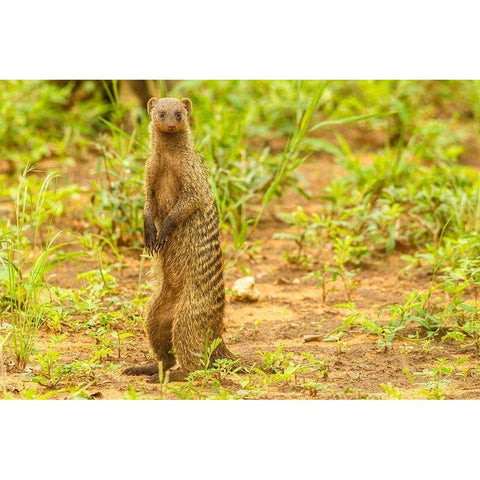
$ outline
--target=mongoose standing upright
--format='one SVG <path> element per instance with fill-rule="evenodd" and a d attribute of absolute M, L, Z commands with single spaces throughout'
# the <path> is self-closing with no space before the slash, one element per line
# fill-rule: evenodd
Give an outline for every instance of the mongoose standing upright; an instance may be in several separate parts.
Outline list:
<path fill-rule="evenodd" d="M 154 267 L 158 283 L 158 290 L 147 305 L 145 325 L 150 344 L 159 362 L 161 361 L 165 372 L 175 365 L 177 356 L 179 368 L 170 372 L 170 380 L 181 380 L 189 373 L 202 367 L 202 358 L 206 348 L 216 339 L 222 338 L 225 297 L 222 250 L 220 246 L 218 213 L 208 179 L 207 170 L 200 155 L 195 149 L 188 121 L 192 108 L 192 101 L 187 98 L 180 100 L 173 98 L 151 98 L 146 105 L 151 119 L 150 127 L 151 155 L 146 164 L 145 177 L 144 232 L 146 250 L 155 256 Z M 135 375 L 145 374 L 150 375 L 149 381 L 158 381 L 158 363 L 127 368 L 124 373 Z M 222 358 L 235 359 L 222 340 L 211 356 L 210 361 Z"/>

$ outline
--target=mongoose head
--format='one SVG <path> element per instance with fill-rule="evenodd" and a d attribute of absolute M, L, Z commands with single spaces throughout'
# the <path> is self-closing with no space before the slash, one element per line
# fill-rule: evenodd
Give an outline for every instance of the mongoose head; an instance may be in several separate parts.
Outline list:
<path fill-rule="evenodd" d="M 180 100 L 175 98 L 163 98 L 159 99 L 154 97 L 149 100 L 147 104 L 147 108 L 153 127 L 163 132 L 170 133 L 178 132 L 188 126 L 188 118 L 191 114 L 192 110 L 192 103 L 190 99 L 184 98 Z"/>

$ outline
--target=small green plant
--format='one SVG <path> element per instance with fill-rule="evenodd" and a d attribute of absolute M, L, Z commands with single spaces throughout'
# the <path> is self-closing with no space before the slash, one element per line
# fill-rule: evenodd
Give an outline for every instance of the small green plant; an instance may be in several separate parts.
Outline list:
<path fill-rule="evenodd" d="M 133 385 L 129 384 L 127 392 L 124 393 L 122 397 L 125 400 L 137 400 L 142 398 L 142 392 L 138 392 Z"/>
<path fill-rule="evenodd" d="M 401 391 L 397 388 L 393 386 L 391 382 L 387 382 L 386 384 L 381 382 L 380 386 L 387 394 L 390 398 L 394 398 L 399 400 L 402 399 L 403 395 Z"/>
<path fill-rule="evenodd" d="M 287 214 L 282 214 L 283 219 L 297 230 L 297 233 L 291 234 L 293 233 L 276 232 L 273 236 L 274 239 L 282 239 L 291 240 L 295 242 L 297 249 L 295 253 L 286 252 L 285 257 L 290 263 L 302 265 L 309 267 L 312 259 L 311 255 L 307 255 L 305 252 L 306 245 L 311 244 L 316 244 L 318 240 L 316 232 L 316 225 L 308 222 L 308 216 L 300 206 L 294 212 Z"/>
<path fill-rule="evenodd" d="M 420 372 L 414 372 L 412 375 L 424 377 L 427 381 L 415 383 L 421 387 L 420 392 L 428 399 L 446 399 L 446 387 L 451 381 L 450 377 L 456 372 L 458 366 L 462 364 L 467 359 L 461 358 L 454 362 L 453 363 L 444 358 L 438 358 L 435 362 L 435 367 L 428 369 L 424 369 Z"/>
<path fill-rule="evenodd" d="M 204 353 L 202 354 L 198 354 L 202 364 L 202 369 L 192 372 L 187 378 L 187 382 L 192 385 L 191 392 L 195 391 L 196 395 L 203 395 L 208 382 L 210 382 L 213 389 L 217 389 L 220 388 L 222 379 L 230 375 L 235 375 L 240 368 L 238 364 L 239 360 L 230 360 L 226 359 L 220 360 L 216 360 L 212 364 L 211 359 L 214 352 L 223 340 L 220 338 L 214 339 L 210 344 L 208 339 L 209 335 L 208 333 Z M 201 379 L 201 386 L 197 389 L 193 387 L 193 382 L 198 379 Z"/>
<path fill-rule="evenodd" d="M 124 340 L 126 339 L 134 336 L 133 333 L 129 332 L 117 331 L 112 331 L 111 334 L 115 341 L 114 341 L 112 346 L 117 349 L 117 359 L 121 358 L 122 347 L 124 344 Z"/>
<path fill-rule="evenodd" d="M 12 355 L 18 369 L 23 370 L 33 351 L 38 330 L 48 317 L 49 309 L 47 273 L 58 264 L 66 259 L 75 257 L 74 253 L 63 253 L 61 249 L 72 242 L 58 242 L 63 232 L 53 233 L 50 224 L 45 225 L 44 205 L 50 185 L 56 177 L 55 172 L 49 173 L 45 178 L 37 195 L 31 196 L 26 178 L 29 172 L 28 168 L 20 177 L 15 199 L 15 225 L 5 224 L 0 233 L 0 242 L 2 246 L 2 253 L 0 257 L 0 282 L 5 290 L 1 302 L 7 314 L 6 319 L 11 326 L 8 348 Z M 31 254 L 27 256 L 22 253 L 27 245 L 31 248 Z M 27 236 L 33 237 L 32 242 Z M 44 236 L 43 242 L 40 236 Z"/>
<path fill-rule="evenodd" d="M 316 286 L 322 289 L 322 302 L 325 303 L 329 294 L 334 291 L 339 290 L 333 285 L 334 281 L 333 270 L 331 267 L 329 262 L 324 264 L 322 269 L 313 271 L 309 273 L 305 278 L 312 278 L 316 279 Z"/>
<path fill-rule="evenodd" d="M 105 350 L 100 350 L 96 352 L 86 361 L 79 360 L 69 363 L 59 363 L 60 352 L 58 350 L 58 346 L 66 337 L 66 333 L 59 336 L 51 335 L 46 352 L 37 352 L 33 357 L 39 367 L 39 371 L 31 380 L 49 389 L 53 389 L 63 385 L 62 388 L 71 387 L 81 377 L 88 378 L 90 385 L 95 376 L 95 372 L 104 366 L 99 361 L 109 353 Z"/>
<path fill-rule="evenodd" d="M 283 371 L 291 365 L 291 359 L 293 356 L 293 352 L 284 352 L 284 346 L 280 346 L 278 349 L 273 352 L 265 351 L 256 351 L 262 357 L 263 361 L 262 369 L 269 371 L 275 372 L 275 373 Z"/>
<path fill-rule="evenodd" d="M 349 302 L 345 304 L 336 304 L 334 308 L 340 308 L 345 309 L 352 312 L 344 318 L 343 323 L 331 331 L 325 336 L 325 340 L 334 340 L 339 341 L 343 335 L 346 330 L 351 329 L 357 327 L 363 327 L 366 321 L 368 321 L 362 312 L 357 311 L 356 307 L 354 302 Z"/>
<path fill-rule="evenodd" d="M 313 354 L 309 352 L 302 352 L 302 356 L 306 359 L 307 363 L 303 365 L 308 371 L 315 372 L 318 379 L 324 378 L 328 376 L 328 365 L 329 361 L 328 359 L 322 360 L 315 358 Z"/>
<path fill-rule="evenodd" d="M 303 384 L 303 387 L 307 389 L 310 396 L 315 397 L 316 397 L 318 393 L 329 388 L 329 386 L 330 385 L 315 381 L 311 381 Z"/>
<path fill-rule="evenodd" d="M 254 333 L 253 331 L 255 338 L 258 334 L 259 330 L 259 328 L 258 328 L 261 322 L 261 319 L 258 319 L 254 321 Z"/>
<path fill-rule="evenodd" d="M 58 336 L 51 336 L 46 352 L 39 352 L 33 356 L 35 361 L 39 364 L 40 370 L 38 374 L 31 380 L 43 386 L 52 389 L 56 388 L 60 382 L 63 382 L 69 375 L 72 371 L 72 364 L 62 364 L 58 362 L 60 353 L 56 349 L 58 343 L 65 339 L 66 335 L 65 334 Z"/>

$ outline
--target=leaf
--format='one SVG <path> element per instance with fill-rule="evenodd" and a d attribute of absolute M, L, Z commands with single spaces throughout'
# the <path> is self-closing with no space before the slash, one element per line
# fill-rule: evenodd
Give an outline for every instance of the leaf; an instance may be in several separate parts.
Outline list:
<path fill-rule="evenodd" d="M 356 122 L 368 119 L 397 114 L 397 111 L 391 111 L 389 112 L 381 113 L 377 113 L 348 117 L 341 119 L 328 120 L 320 122 L 310 128 L 310 132 L 314 131 L 320 128 L 333 125 L 339 125 Z"/>
<path fill-rule="evenodd" d="M 284 239 L 296 241 L 299 241 L 300 238 L 299 235 L 292 234 L 279 232 L 278 233 L 274 233 L 273 236 L 274 239 Z"/>

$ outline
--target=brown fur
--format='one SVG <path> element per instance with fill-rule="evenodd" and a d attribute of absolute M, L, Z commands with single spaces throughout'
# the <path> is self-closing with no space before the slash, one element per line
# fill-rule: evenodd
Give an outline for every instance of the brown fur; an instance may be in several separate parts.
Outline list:
<path fill-rule="evenodd" d="M 175 364 L 174 349 L 180 370 L 171 372 L 171 379 L 180 379 L 190 372 L 202 367 L 202 359 L 206 346 L 210 346 L 214 339 L 222 338 L 225 297 L 225 289 L 223 275 L 223 258 L 219 240 L 219 226 L 218 215 L 211 189 L 208 182 L 207 170 L 200 155 L 195 149 L 188 122 L 192 107 L 190 99 L 152 98 L 147 103 L 150 118 L 151 155 L 146 164 L 144 220 L 145 248 L 155 256 L 155 271 L 159 288 L 146 307 L 146 328 L 151 347 L 166 372 Z M 155 374 L 157 368 L 154 364 L 128 368 L 125 372 L 131 374 L 150 374 L 152 382 L 158 378 Z M 211 361 L 222 358 L 235 358 L 222 341 L 211 357 Z"/>

